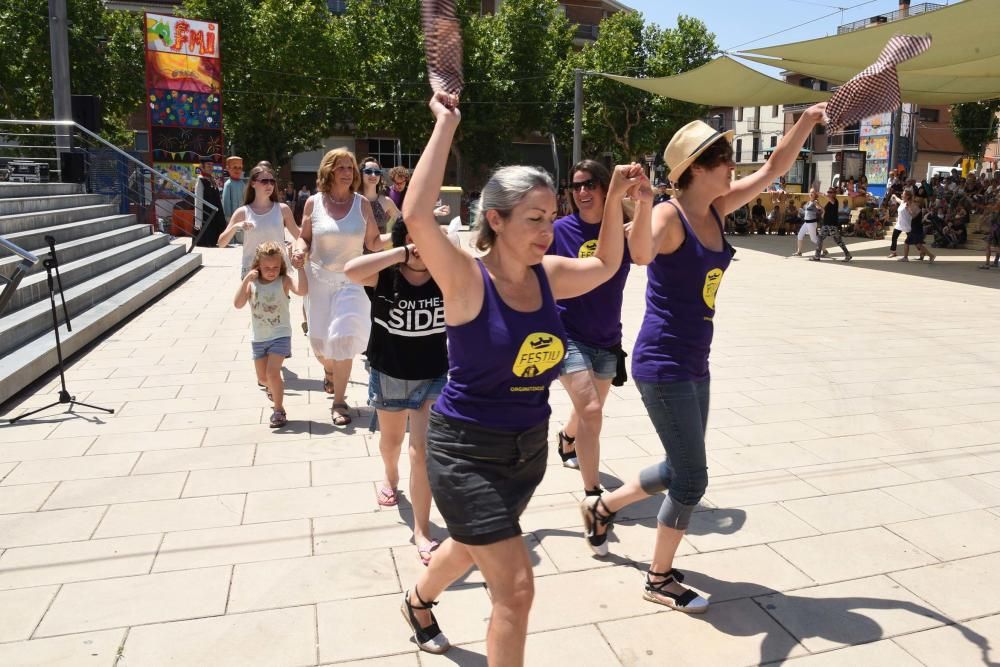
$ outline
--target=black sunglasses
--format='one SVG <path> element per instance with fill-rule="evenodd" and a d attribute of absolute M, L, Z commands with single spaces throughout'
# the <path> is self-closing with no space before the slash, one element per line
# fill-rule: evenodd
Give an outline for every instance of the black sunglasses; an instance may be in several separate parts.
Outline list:
<path fill-rule="evenodd" d="M 256 178 L 258 179 L 254 179 L 254 182 L 273 185 L 276 183 L 275 179 L 271 178 Z"/>
<path fill-rule="evenodd" d="M 366 168 L 362 170 L 362 174 L 369 175 L 381 175 L 381 170 L 377 168 Z"/>
<path fill-rule="evenodd" d="M 598 184 L 593 178 L 582 181 L 573 181 L 570 186 L 572 191 L 576 191 L 582 188 L 586 189 L 587 191 L 591 191 L 595 190 Z"/>

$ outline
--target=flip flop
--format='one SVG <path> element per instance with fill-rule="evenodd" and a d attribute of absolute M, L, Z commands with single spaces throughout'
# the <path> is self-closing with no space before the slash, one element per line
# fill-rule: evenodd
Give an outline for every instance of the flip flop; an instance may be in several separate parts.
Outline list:
<path fill-rule="evenodd" d="M 435 540 L 432 540 L 422 548 L 418 548 L 418 554 L 424 566 L 429 566 L 432 556 L 432 552 L 437 549 L 441 544 Z"/>
<path fill-rule="evenodd" d="M 377 502 L 380 506 L 387 507 L 397 506 L 398 502 L 398 494 L 396 489 L 392 489 L 384 485 L 379 491 L 377 495 Z"/>

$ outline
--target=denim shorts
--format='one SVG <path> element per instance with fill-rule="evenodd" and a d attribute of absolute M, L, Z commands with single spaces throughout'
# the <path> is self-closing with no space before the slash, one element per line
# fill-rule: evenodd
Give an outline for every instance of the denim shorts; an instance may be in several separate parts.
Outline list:
<path fill-rule="evenodd" d="M 416 380 L 398 379 L 369 367 L 369 392 L 368 405 L 376 409 L 393 412 L 407 410 L 419 410 L 426 401 L 436 399 L 445 385 L 446 374 L 434 379 Z"/>
<path fill-rule="evenodd" d="M 269 340 L 251 343 L 252 349 L 253 359 L 257 360 L 265 358 L 270 354 L 278 355 L 287 358 L 291 357 L 291 336 L 285 336 Z"/>
<path fill-rule="evenodd" d="M 602 379 L 613 379 L 617 372 L 618 354 L 614 351 L 590 346 L 570 338 L 567 342 L 565 356 L 562 362 L 561 375 L 566 375 L 581 371 L 592 371 L 595 377 Z"/>
<path fill-rule="evenodd" d="M 487 428 L 442 415 L 431 408 L 427 442 L 426 467 L 433 499 L 447 526 L 449 535 L 459 543 L 471 545 L 486 545 L 522 535 L 519 519 L 546 471 L 548 426 L 547 420 L 523 432 L 511 432 Z"/>

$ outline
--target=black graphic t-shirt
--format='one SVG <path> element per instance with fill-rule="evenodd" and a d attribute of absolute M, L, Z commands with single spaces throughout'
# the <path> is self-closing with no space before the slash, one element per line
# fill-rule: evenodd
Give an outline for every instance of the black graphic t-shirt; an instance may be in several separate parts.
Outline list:
<path fill-rule="evenodd" d="M 380 272 L 378 282 L 372 293 L 372 326 L 368 349 L 368 359 L 373 368 L 395 378 L 411 380 L 435 379 L 448 371 L 447 345 L 443 301 L 440 289 L 432 279 L 419 286 L 411 285 L 402 275 L 396 276 L 398 269 L 390 268 Z"/>

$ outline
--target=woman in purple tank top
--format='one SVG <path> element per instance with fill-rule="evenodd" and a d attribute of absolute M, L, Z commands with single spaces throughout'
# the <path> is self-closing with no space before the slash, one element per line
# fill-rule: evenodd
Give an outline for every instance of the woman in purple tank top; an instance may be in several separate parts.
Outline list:
<path fill-rule="evenodd" d="M 482 572 L 491 595 L 493 609 L 487 636 L 487 655 L 513 665 L 522 664 L 533 587 L 531 562 L 518 520 L 546 469 L 549 384 L 557 377 L 565 348 L 565 335 L 554 300 L 578 296 L 609 279 L 620 266 L 624 242 L 621 201 L 628 190 L 645 184 L 639 164 L 619 167 L 609 189 L 612 214 L 606 214 L 596 254 L 586 259 L 545 256 L 552 239 L 557 206 L 554 184 L 547 173 L 534 167 L 505 167 L 494 172 L 482 190 L 477 247 L 487 253 L 478 260 L 454 246 L 440 230 L 433 213 L 460 115 L 455 96 L 437 92 L 429 104 L 437 123 L 414 172 L 403 212 L 411 235 L 443 296 L 449 360 L 449 379 L 431 413 L 427 439 L 426 465 L 433 498 L 450 532 L 413 588 L 406 592 L 401 609 L 421 650 L 439 654 L 450 648 L 430 609 L 438 595 L 474 565 Z"/>
<path fill-rule="evenodd" d="M 607 536 L 616 512 L 632 503 L 667 490 L 667 495 L 659 512 L 655 548 L 645 585 L 644 599 L 689 613 L 706 612 L 708 600 L 682 584 L 684 575 L 673 568 L 673 557 L 708 482 L 704 439 L 709 407 L 709 359 L 717 292 L 733 252 L 723 238 L 722 218 L 753 200 L 770 183 L 790 169 L 814 126 L 823 120 L 825 103 L 808 108 L 758 172 L 733 182 L 732 132 L 719 131 L 697 120 L 681 128 L 670 141 L 664 157 L 671 170 L 669 176 L 680 192 L 674 199 L 653 209 L 651 227 L 632 228 L 628 245 L 636 263 L 647 264 L 646 312 L 633 348 L 632 374 L 666 454 L 664 461 L 645 470 L 614 492 L 585 498 L 581 506 L 588 546 L 599 556 L 607 553 Z"/>

